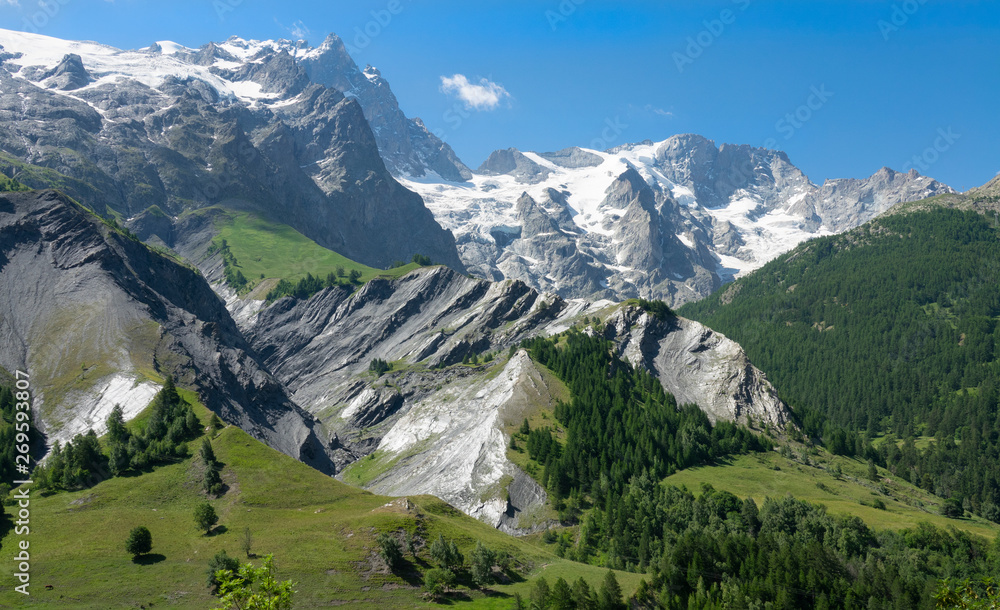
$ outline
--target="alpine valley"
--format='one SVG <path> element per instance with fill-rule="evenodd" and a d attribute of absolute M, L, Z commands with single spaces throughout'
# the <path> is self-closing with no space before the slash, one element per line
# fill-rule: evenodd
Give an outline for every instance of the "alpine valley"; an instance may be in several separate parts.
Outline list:
<path fill-rule="evenodd" d="M 691 133 L 599 150 L 570 147 L 552 153 L 499 149 L 474 171 L 418 118 L 408 118 L 376 67 L 359 68 L 335 34 L 315 48 L 304 41 L 230 39 L 191 49 L 165 40 L 136 51 L 0 29 L 0 431 L 3 484 L 16 480 L 14 447 L 31 444 L 32 552 L 30 601 L 9 587 L 0 592 L 0 606 L 65 608 L 208 607 L 251 578 L 220 584 L 214 571 L 273 554 L 281 580 L 295 580 L 294 607 L 432 607 L 442 603 L 473 607 L 644 608 L 917 608 L 951 592 L 942 581 L 1000 574 L 1000 483 L 997 406 L 1000 354 L 997 181 L 962 194 L 929 177 L 883 168 L 868 178 L 813 182 L 781 151 L 715 142 Z M 0 576 L 16 580 L 15 493 L 6 485 Z M 32 433 L 19 429 L 23 383 L 29 376 Z M 145 527 L 153 549 L 123 552 L 126 538 Z"/>

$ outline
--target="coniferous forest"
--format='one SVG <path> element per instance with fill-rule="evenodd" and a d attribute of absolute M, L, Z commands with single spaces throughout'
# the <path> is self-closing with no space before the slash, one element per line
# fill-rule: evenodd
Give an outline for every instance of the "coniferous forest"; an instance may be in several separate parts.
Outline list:
<path fill-rule="evenodd" d="M 540 480 L 554 497 L 564 524 L 580 526 L 550 535 L 561 557 L 649 574 L 632 601 L 642 607 L 687 608 L 931 608 L 942 591 L 941 579 L 969 579 L 976 583 L 1000 571 L 1000 540 L 990 541 L 952 528 L 946 531 L 927 524 L 898 532 L 873 530 L 857 517 L 828 515 L 825 508 L 788 497 L 756 503 L 703 483 L 699 493 L 659 483 L 663 477 L 677 470 L 744 452 L 771 450 L 772 440 L 726 422 L 713 426 L 698 408 L 679 407 L 652 376 L 615 356 L 608 341 L 573 330 L 556 337 L 525 342 L 533 359 L 551 369 L 571 389 L 572 401 L 557 405 L 555 416 L 565 433 L 562 443 L 550 428 L 528 430 L 527 451 L 536 462 L 546 464 Z M 545 583 L 536 594 L 549 607 L 582 607 L 566 591 L 563 599 Z"/>
<path fill-rule="evenodd" d="M 739 342 L 799 415 L 805 431 L 838 454 L 862 453 L 889 468 L 896 475 L 942 497 L 956 500 L 965 509 L 1000 523 L 1000 414 L 997 409 L 1000 355 L 1000 236 L 993 220 L 975 212 L 943 209 L 886 216 L 846 234 L 813 240 L 701 302 L 683 307 L 682 314 L 703 322 Z M 875 452 L 867 444 L 882 437 Z"/>

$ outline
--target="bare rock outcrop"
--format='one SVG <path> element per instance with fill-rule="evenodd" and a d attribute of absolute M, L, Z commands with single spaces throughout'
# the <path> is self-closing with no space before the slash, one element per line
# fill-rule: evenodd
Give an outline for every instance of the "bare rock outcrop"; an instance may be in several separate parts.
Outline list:
<path fill-rule="evenodd" d="M 620 309 L 607 320 L 604 334 L 619 346 L 620 353 L 635 366 L 643 366 L 657 376 L 665 390 L 673 394 L 679 404 L 697 404 L 714 421 L 734 421 L 754 426 L 762 424 L 782 429 L 791 419 L 791 413 L 761 371 L 752 365 L 740 345 L 698 322 L 679 317 L 671 317 L 663 321 L 635 307 L 626 306 Z"/>

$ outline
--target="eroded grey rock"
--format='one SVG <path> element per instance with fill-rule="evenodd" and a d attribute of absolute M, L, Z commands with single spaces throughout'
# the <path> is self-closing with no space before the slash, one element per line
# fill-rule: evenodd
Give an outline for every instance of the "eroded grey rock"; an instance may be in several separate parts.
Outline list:
<path fill-rule="evenodd" d="M 366 486 L 381 493 L 400 495 L 431 493 L 506 531 L 521 532 L 542 526 L 537 510 L 544 502 L 544 492 L 506 460 L 505 424 L 520 422 L 530 405 L 553 407 L 553 398 L 547 382 L 523 351 L 506 360 L 507 351 L 527 337 L 557 333 L 614 305 L 608 301 L 566 300 L 551 294 L 540 294 L 518 281 L 489 282 L 467 278 L 443 267 L 419 269 L 396 280 L 374 280 L 353 294 L 342 288 L 327 289 L 307 300 L 282 299 L 240 322 L 252 345 L 299 405 L 320 419 L 329 431 L 338 473 L 365 457 Z M 649 368 L 680 401 L 699 404 L 713 418 L 784 427 L 789 412 L 759 371 L 753 368 L 738 345 L 696 323 L 678 318 L 663 324 L 631 306 L 620 306 L 606 322 L 607 335 L 633 364 Z M 375 358 L 392 363 L 394 368 L 378 378 L 367 369 Z M 497 356 L 490 364 L 461 365 L 471 354 Z"/>
<path fill-rule="evenodd" d="M 64 440 L 91 427 L 103 428 L 104 419 L 116 402 L 122 402 L 132 416 L 145 407 L 157 388 L 143 376 L 148 371 L 174 375 L 180 384 L 198 389 L 203 403 L 226 420 L 273 447 L 328 473 L 334 470 L 323 429 L 314 418 L 291 402 L 283 387 L 266 370 L 206 281 L 196 270 L 183 266 L 116 232 L 58 192 L 49 191 L 0 194 L 0 292 L 6 296 L 0 303 L 0 367 L 28 371 L 32 378 L 36 423 L 51 441 Z"/>

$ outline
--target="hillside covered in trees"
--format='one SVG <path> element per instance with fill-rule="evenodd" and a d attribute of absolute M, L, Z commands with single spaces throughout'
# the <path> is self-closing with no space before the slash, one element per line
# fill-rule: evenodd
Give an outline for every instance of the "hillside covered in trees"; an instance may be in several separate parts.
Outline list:
<path fill-rule="evenodd" d="M 995 217 L 970 211 L 925 205 L 906 213 L 885 216 L 846 234 L 813 240 L 698 303 L 685 306 L 680 313 L 703 322 L 739 342 L 794 408 L 806 433 L 838 454 L 860 454 L 887 466 L 894 474 L 945 498 L 954 498 L 963 508 L 1000 523 L 1000 420 L 997 407 L 1000 369 L 1000 238 Z M 868 442 L 886 436 L 875 451 Z"/>
<path fill-rule="evenodd" d="M 679 406 L 651 375 L 617 358 L 606 339 L 572 329 L 560 336 L 524 342 L 532 357 L 552 370 L 571 389 L 571 401 L 555 405 L 556 428 L 522 426 L 519 432 L 534 463 L 544 465 L 540 480 L 553 496 L 565 529 L 545 534 L 563 558 L 647 574 L 631 602 L 645 608 L 933 608 L 943 579 L 969 579 L 976 584 L 1000 569 L 1000 540 L 993 541 L 955 529 L 943 530 L 926 523 L 897 532 L 875 529 L 854 515 L 829 515 L 824 507 L 789 497 L 758 502 L 703 483 L 699 492 L 661 483 L 664 475 L 742 453 L 772 450 L 774 441 L 725 421 L 713 426 L 694 405 Z M 589 607 L 567 583 L 538 583 L 531 592 L 531 603 L 540 608 Z"/>

